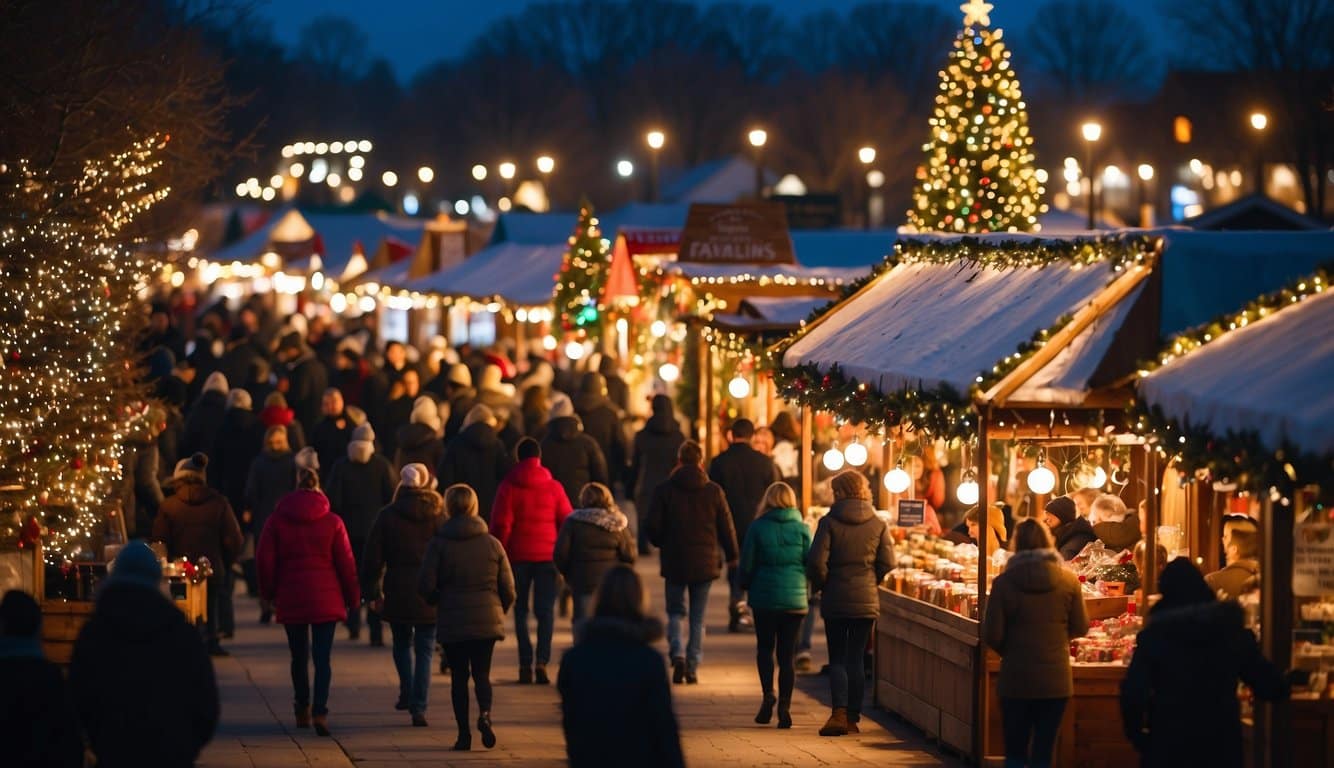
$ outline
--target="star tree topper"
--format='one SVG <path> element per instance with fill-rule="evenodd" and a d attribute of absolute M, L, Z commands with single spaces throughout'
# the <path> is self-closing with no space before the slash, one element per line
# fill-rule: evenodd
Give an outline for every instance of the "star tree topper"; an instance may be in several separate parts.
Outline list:
<path fill-rule="evenodd" d="M 959 7 L 964 14 L 963 25 L 966 27 L 971 26 L 975 23 L 982 26 L 990 26 L 990 19 L 989 15 L 994 6 L 990 3 L 980 0 L 970 0 Z"/>

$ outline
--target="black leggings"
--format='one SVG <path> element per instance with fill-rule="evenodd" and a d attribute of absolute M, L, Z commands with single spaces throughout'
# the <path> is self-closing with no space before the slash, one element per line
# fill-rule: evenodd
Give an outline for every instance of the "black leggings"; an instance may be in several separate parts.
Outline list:
<path fill-rule="evenodd" d="M 778 671 L 779 700 L 790 703 L 795 677 L 795 667 L 794 663 L 796 643 L 805 615 L 801 613 L 755 610 L 753 616 L 757 646 L 756 663 L 764 696 L 772 696 L 775 658 L 776 651 Z"/>
<path fill-rule="evenodd" d="M 454 713 L 460 732 L 469 729 L 469 700 L 468 681 L 471 673 L 480 712 L 490 712 L 492 704 L 492 686 L 489 678 L 495 639 L 479 639 L 456 642 L 441 643 L 448 660 L 451 672 L 451 696 Z"/>

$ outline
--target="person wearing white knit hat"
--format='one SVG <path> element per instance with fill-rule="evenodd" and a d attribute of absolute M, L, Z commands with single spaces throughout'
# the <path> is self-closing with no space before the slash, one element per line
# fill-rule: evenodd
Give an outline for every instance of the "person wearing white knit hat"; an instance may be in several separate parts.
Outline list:
<path fill-rule="evenodd" d="M 363 562 L 363 553 L 377 514 L 393 500 L 398 478 L 391 462 L 376 450 L 374 429 L 368 422 L 354 428 L 345 454 L 337 459 L 329 470 L 325 489 L 332 511 L 343 519 L 359 570 Z M 375 647 L 384 645 L 382 624 L 376 611 L 367 611 L 370 646 Z M 352 606 L 346 619 L 350 640 L 359 640 L 361 627 L 361 606 Z"/>
<path fill-rule="evenodd" d="M 433 472 L 444 452 L 444 446 L 441 436 L 441 420 L 438 407 L 435 401 L 427 396 L 421 396 L 414 402 L 409 424 L 401 428 L 397 434 L 398 446 L 393 464 L 400 469 L 413 462 L 424 464 Z"/>

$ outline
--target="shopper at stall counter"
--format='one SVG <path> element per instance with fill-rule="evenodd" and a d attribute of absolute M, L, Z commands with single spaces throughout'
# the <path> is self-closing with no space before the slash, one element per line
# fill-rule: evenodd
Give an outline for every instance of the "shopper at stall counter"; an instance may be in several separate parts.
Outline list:
<path fill-rule="evenodd" d="M 820 731 L 821 736 L 838 736 L 857 732 L 864 696 L 865 674 L 865 650 L 872 627 L 880 611 L 877 586 L 893 566 L 892 540 L 887 524 L 876 515 L 868 482 L 860 472 L 850 470 L 833 477 L 831 487 L 835 501 L 818 525 L 807 560 L 807 571 L 813 589 L 822 590 L 821 612 L 824 619 L 829 658 L 832 713 Z"/>
<path fill-rule="evenodd" d="M 1254 522 L 1248 519 L 1236 521 L 1225 521 L 1223 539 L 1225 566 L 1221 569 L 1207 574 L 1204 579 L 1216 595 L 1224 599 L 1236 599 L 1259 588 L 1260 575 L 1259 552 L 1259 534 Z"/>
<path fill-rule="evenodd" d="M 1048 501 L 1045 506 L 1044 521 L 1048 527 L 1061 557 L 1067 561 L 1074 559 L 1086 546 L 1097 538 L 1091 525 L 1087 519 L 1078 516 L 1075 503 L 1069 496 L 1058 496 Z"/>
<path fill-rule="evenodd" d="M 75 643 L 69 674 L 70 689 L 79 720 L 99 768 L 152 766 L 181 767 L 192 765 L 217 728 L 219 716 L 219 696 L 212 664 L 198 632 L 187 621 L 184 614 L 163 594 L 162 573 L 156 554 L 142 541 L 132 541 L 119 552 L 92 613 Z"/>
<path fill-rule="evenodd" d="M 1032 518 L 1019 521 L 1012 541 L 1014 552 L 1002 573 L 995 579 L 984 617 L 983 636 L 987 645 L 1002 657 L 996 688 L 1001 704 L 1004 749 L 1006 765 L 1050 766 L 1056 737 L 1073 688 L 1070 654 L 1070 641 L 1087 633 L 1089 626 L 1079 581 L 1063 567 L 1047 527 Z"/>
<path fill-rule="evenodd" d="M 83 746 L 66 682 L 59 666 L 44 657 L 41 640 L 41 608 L 31 596 L 18 590 L 10 590 L 0 602 L 0 677 L 5 683 L 0 689 L 0 742 L 6 759 L 18 766 L 41 766 L 45 768 L 81 768 L 83 764 Z"/>
<path fill-rule="evenodd" d="M 1120 703 L 1126 737 L 1141 755 L 1144 768 L 1196 765 L 1218 768 L 1239 768 L 1243 763 L 1243 739 L 1237 686 L 1239 680 L 1249 686 L 1257 699 L 1272 701 L 1289 696 L 1288 685 L 1278 669 L 1262 655 L 1253 633 L 1243 625 L 1243 611 L 1236 601 L 1218 601 L 1198 569 L 1186 558 L 1177 558 L 1167 565 L 1160 578 L 1161 600 L 1150 613 L 1145 627 L 1137 636 L 1136 649 L 1121 686 Z"/>
<path fill-rule="evenodd" d="M 744 540 L 749 526 L 760 511 L 760 505 L 767 488 L 782 478 L 773 460 L 751 447 L 756 427 L 750 419 L 740 418 L 733 422 L 729 430 L 730 443 L 727 449 L 711 461 L 708 472 L 709 478 L 723 489 L 732 518 L 738 541 Z M 729 632 L 737 633 L 751 621 L 746 614 L 745 591 L 741 586 L 739 572 L 734 565 L 728 570 L 729 588 Z"/>

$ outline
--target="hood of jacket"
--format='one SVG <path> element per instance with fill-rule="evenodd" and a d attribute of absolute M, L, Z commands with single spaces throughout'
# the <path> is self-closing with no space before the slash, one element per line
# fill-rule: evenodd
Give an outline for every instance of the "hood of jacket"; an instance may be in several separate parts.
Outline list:
<path fill-rule="evenodd" d="M 766 519 L 778 523 L 802 523 L 804 519 L 800 511 L 794 508 L 774 508 L 767 510 L 760 519 Z"/>
<path fill-rule="evenodd" d="M 476 515 L 460 515 L 449 519 L 441 526 L 438 535 L 444 538 L 454 540 L 465 540 L 488 534 L 489 530 L 486 521 Z"/>
<path fill-rule="evenodd" d="M 398 443 L 400 447 L 412 449 L 421 449 L 432 441 L 438 439 L 438 434 L 431 426 L 419 423 L 410 423 L 400 428 L 397 433 Z"/>
<path fill-rule="evenodd" d="M 572 442 L 581 431 L 581 423 L 577 417 L 573 416 L 553 418 L 548 423 L 548 434 L 554 440 L 562 442 Z"/>
<path fill-rule="evenodd" d="M 291 492 L 280 499 L 275 509 L 274 515 L 301 522 L 310 522 L 331 514 L 329 501 L 323 492 L 317 490 L 299 489 Z"/>
<path fill-rule="evenodd" d="M 96 621 L 105 624 L 109 630 L 106 637 L 114 637 L 124 644 L 142 644 L 166 635 L 182 616 L 179 610 L 157 590 L 139 584 L 107 582 L 96 599 Z"/>
<path fill-rule="evenodd" d="M 480 450 L 489 448 L 500 442 L 495 428 L 484 422 L 476 422 L 463 429 L 459 434 L 460 438 L 475 450 Z"/>
<path fill-rule="evenodd" d="M 443 498 L 437 491 L 427 488 L 411 488 L 400 486 L 396 493 L 393 506 L 398 515 L 408 520 L 417 521 L 428 520 L 441 514 L 443 509 Z"/>
<path fill-rule="evenodd" d="M 574 403 L 576 411 L 583 413 L 587 413 L 602 407 L 612 407 L 609 398 L 602 392 L 580 392 L 575 398 Z"/>
<path fill-rule="evenodd" d="M 1051 592 L 1055 587 L 1063 569 L 1060 553 L 1053 549 L 1024 550 L 1014 554 L 1007 562 L 1004 572 L 1021 591 L 1031 593 Z"/>
<path fill-rule="evenodd" d="M 226 393 L 215 389 L 202 391 L 198 397 L 194 407 L 196 409 L 203 408 L 214 408 L 218 410 L 224 410 L 226 406 Z"/>
<path fill-rule="evenodd" d="M 553 477 L 550 471 L 540 463 L 540 458 L 529 458 L 518 462 L 505 477 L 505 481 L 524 488 L 535 488 L 553 482 Z"/>
<path fill-rule="evenodd" d="M 636 621 L 611 617 L 593 616 L 584 621 L 576 630 L 576 642 L 601 642 L 636 645 L 646 645 L 654 643 L 663 636 L 663 627 L 661 622 L 654 618 L 646 618 Z"/>
<path fill-rule="evenodd" d="M 583 508 L 575 510 L 569 515 L 569 519 L 593 525 L 614 533 L 618 533 L 628 528 L 628 519 L 621 511 L 598 508 Z"/>
<path fill-rule="evenodd" d="M 216 490 L 202 483 L 196 482 L 183 482 L 177 481 L 175 496 L 185 503 L 192 506 L 199 506 L 209 502 L 220 495 Z"/>
<path fill-rule="evenodd" d="M 645 424 L 645 428 L 653 433 L 662 435 L 677 433 L 681 431 L 680 425 L 675 416 L 671 400 L 667 395 L 655 395 L 652 401 L 652 414 Z"/>
<path fill-rule="evenodd" d="M 1097 537 L 1087 518 L 1078 517 L 1072 521 L 1059 525 L 1051 531 L 1058 547 L 1076 535 L 1086 535 L 1090 540 Z"/>
<path fill-rule="evenodd" d="M 286 460 L 294 459 L 294 454 L 290 449 L 280 452 L 276 452 L 265 446 L 256 457 L 256 459 L 265 461 L 267 463 L 277 463 Z"/>
<path fill-rule="evenodd" d="M 702 468 L 691 465 L 683 465 L 674 469 L 669 479 L 673 486 L 686 490 L 696 490 L 705 486 L 710 482 L 708 477 Z"/>
<path fill-rule="evenodd" d="M 288 426 L 295 420 L 295 414 L 292 409 L 280 406 L 268 406 L 263 408 L 259 415 L 260 420 L 266 427 L 279 426 Z"/>
<path fill-rule="evenodd" d="M 1140 530 L 1140 522 L 1137 514 L 1129 513 L 1121 521 L 1103 521 L 1091 526 L 1096 536 L 1110 547 L 1123 548 L 1129 548 L 1141 537 Z"/>
<path fill-rule="evenodd" d="M 1215 601 L 1196 603 L 1166 610 L 1151 611 L 1147 626 L 1152 628 L 1155 633 L 1170 636 L 1180 641 L 1181 647 L 1200 648 L 1215 644 L 1222 638 L 1231 637 L 1231 632 L 1242 627 L 1244 623 L 1244 610 L 1235 600 Z"/>
<path fill-rule="evenodd" d="M 347 450 L 348 457 L 351 462 L 359 464 L 367 464 L 375 453 L 375 446 L 373 441 L 359 440 L 354 440 L 349 442 Z"/>
<path fill-rule="evenodd" d="M 828 514 L 840 522 L 850 525 L 858 525 L 866 522 L 875 517 L 875 507 L 869 500 L 848 498 L 837 500 L 831 505 Z"/>

